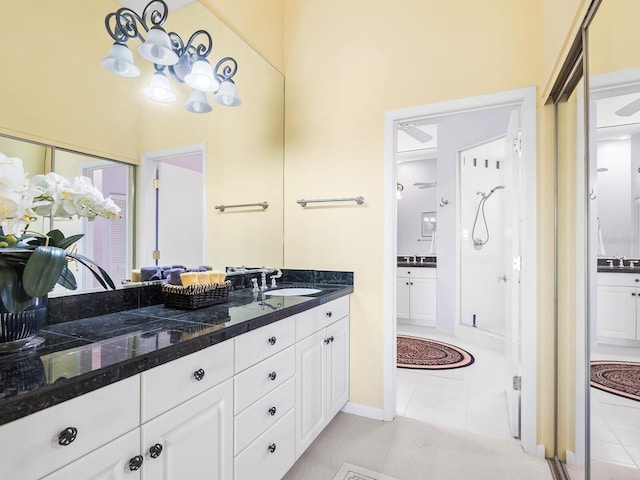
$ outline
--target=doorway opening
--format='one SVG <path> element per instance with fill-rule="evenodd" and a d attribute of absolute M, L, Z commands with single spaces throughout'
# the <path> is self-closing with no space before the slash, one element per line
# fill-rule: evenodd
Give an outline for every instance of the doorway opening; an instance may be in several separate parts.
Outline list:
<path fill-rule="evenodd" d="M 143 155 L 141 169 L 141 232 L 137 258 L 140 266 L 165 265 L 184 265 L 190 267 L 196 267 L 204 264 L 206 257 L 206 205 L 205 166 L 206 152 L 204 144 L 148 153 Z M 190 248 L 184 249 L 186 238 Z"/>
<path fill-rule="evenodd" d="M 513 426 L 506 431 L 520 438 L 526 452 L 536 454 L 536 346 L 535 281 L 536 277 L 535 204 L 536 187 L 535 146 L 535 88 L 518 90 L 395 111 L 387 113 L 386 199 L 387 203 L 385 281 L 389 294 L 385 300 L 385 394 L 384 418 L 391 420 L 402 406 L 396 396 L 396 381 L 400 391 L 403 373 L 395 371 L 396 335 L 401 331 L 422 329 L 425 336 L 439 340 L 444 336 L 466 346 L 475 345 L 490 358 L 500 349 L 504 354 L 505 373 L 498 381 L 503 389 L 501 401 L 506 416 L 508 402 Z M 423 205 L 422 210 L 428 213 L 434 206 L 437 240 L 436 263 L 436 313 L 435 326 L 398 323 L 396 312 L 401 299 L 396 282 L 397 262 L 419 258 L 419 236 L 414 252 L 400 251 L 407 244 L 398 237 L 402 207 L 396 193 L 400 173 L 398 147 L 402 135 L 408 134 L 407 126 L 427 133 L 421 138 L 436 139 L 437 177 L 404 181 L 404 195 L 408 185 L 418 187 L 430 184 L 437 205 Z M 490 254 L 494 247 L 500 252 L 499 273 L 494 275 L 498 290 L 502 289 L 499 331 L 488 330 L 490 341 L 484 341 L 477 334 L 479 328 L 464 324 L 462 312 L 474 290 L 473 259 L 471 253 Z M 473 207 L 472 224 L 477 208 L 483 231 L 477 226 L 477 244 L 470 245 L 472 252 L 466 252 L 465 238 L 471 243 L 472 226 L 465 226 L 470 215 L 462 206 Z M 522 158 L 522 168 L 514 168 L 513 153 L 490 159 L 486 151 L 489 146 L 496 148 L 496 143 L 505 151 L 516 146 L 515 157 Z M 508 393 L 516 400 L 507 402 L 504 393 L 514 388 L 514 377 L 532 378 L 531 382 L 523 382 L 522 395 Z M 481 176 L 465 172 L 467 156 L 470 169 L 474 168 L 472 154 L 476 155 L 476 168 L 484 170 Z M 467 381 L 463 368 L 448 375 L 449 379 Z M 500 226 L 492 226 L 493 206 L 500 215 Z M 528 300 L 521 302 L 519 291 L 528 288 Z M 519 270 L 523 258 L 527 259 L 527 268 Z M 465 413 L 469 415 L 469 401 L 467 396 Z M 487 180 L 492 185 L 475 184 Z M 481 367 L 487 361 L 473 364 Z M 527 342 L 520 341 L 526 333 Z M 480 197 L 473 188 L 485 195 Z"/>

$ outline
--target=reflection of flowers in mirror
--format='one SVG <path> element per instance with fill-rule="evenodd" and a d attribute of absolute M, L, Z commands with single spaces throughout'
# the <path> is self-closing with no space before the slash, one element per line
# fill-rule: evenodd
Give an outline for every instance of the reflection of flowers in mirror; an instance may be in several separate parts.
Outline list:
<path fill-rule="evenodd" d="M 85 217 L 92 220 L 99 216 L 114 219 L 118 218 L 120 210 L 110 197 L 104 198 L 101 192 L 94 186 L 89 178 L 82 176 L 68 179 L 53 172 L 36 175 L 29 180 L 22 164 L 22 160 L 18 158 L 9 158 L 0 152 L 0 225 L 6 233 L 16 234 L 24 229 L 38 215 L 60 218 Z"/>
<path fill-rule="evenodd" d="M 57 218 L 83 217 L 91 221 L 98 216 L 113 220 L 119 218 L 120 209 L 110 197 L 104 198 L 99 189 L 94 186 L 89 178 L 80 176 L 70 180 L 55 173 L 36 175 L 29 179 L 20 158 L 10 158 L 0 152 L 0 302 L 9 312 L 19 312 L 30 306 L 35 298 L 46 295 L 57 283 L 74 291 L 77 287 L 74 275 L 67 265 L 69 261 L 75 261 L 87 267 L 104 288 L 115 288 L 109 274 L 91 260 L 68 248 L 81 238 L 83 234 L 66 237 L 57 229 L 44 234 L 30 231 L 28 227 L 39 216 Z"/>

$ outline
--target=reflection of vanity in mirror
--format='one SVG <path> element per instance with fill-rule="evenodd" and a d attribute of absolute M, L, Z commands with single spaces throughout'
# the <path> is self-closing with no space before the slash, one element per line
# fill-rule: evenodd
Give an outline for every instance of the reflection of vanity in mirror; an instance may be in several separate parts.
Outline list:
<path fill-rule="evenodd" d="M 65 0 L 34 8 L 23 1 L 5 6 L 0 21 L 0 38 L 6 46 L 23 35 L 27 24 L 33 38 L 19 54 L 5 57 L 0 118 L 0 134 L 13 138 L 0 140 L 0 152 L 22 158 L 30 175 L 51 169 L 65 176 L 86 175 L 96 179 L 107 174 L 106 165 L 125 165 L 126 181 L 110 193 L 127 205 L 126 216 L 117 234 L 127 238 L 110 245 L 112 261 L 106 257 L 99 261 L 117 279 L 128 278 L 131 269 L 154 263 L 153 253 L 145 248 L 144 236 L 154 234 L 144 221 L 154 214 L 155 205 L 140 205 L 141 194 L 153 179 L 141 178 L 139 167 L 145 154 L 204 144 L 204 223 L 205 247 L 200 263 L 217 267 L 248 265 L 276 267 L 283 264 L 283 76 L 198 1 L 170 12 L 167 24 L 170 29 L 187 38 L 197 29 L 206 29 L 214 39 L 212 62 L 229 55 L 238 62 L 238 74 L 234 77 L 243 105 L 231 108 L 215 104 L 212 113 L 193 114 L 182 107 L 190 93 L 186 85 L 173 83 L 178 100 L 172 104 L 155 103 L 143 96 L 142 91 L 153 71 L 153 65 L 137 56 L 137 44 L 131 46 L 142 74 L 136 78 L 122 78 L 107 72 L 99 62 L 107 56 L 113 40 L 104 28 L 105 16 L 128 2 L 111 0 L 86 4 L 81 9 L 71 0 Z M 103 233 L 62 221 L 55 225 L 66 234 L 83 230 L 86 234 L 83 247 L 88 256 L 94 255 L 92 244 Z M 264 202 L 269 202 L 269 209 L 217 211 L 213 205 Z M 181 212 L 189 212 L 189 205 L 180 206 L 181 192 L 160 190 Z M 172 240 L 182 248 L 189 248 L 191 241 L 175 227 Z M 21 146 L 12 154 L 6 142 L 16 142 Z"/>

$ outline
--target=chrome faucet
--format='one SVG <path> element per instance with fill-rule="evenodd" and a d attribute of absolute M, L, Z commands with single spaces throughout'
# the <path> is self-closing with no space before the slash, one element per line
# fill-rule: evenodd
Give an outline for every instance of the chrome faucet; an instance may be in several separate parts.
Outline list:
<path fill-rule="evenodd" d="M 637 260 L 630 260 L 629 262 L 629 266 L 631 269 L 635 268 L 635 263 L 637 263 Z"/>
<path fill-rule="evenodd" d="M 259 292 L 258 283 L 258 282 L 257 278 L 251 278 L 252 286 L 253 286 L 253 290 L 252 290 L 254 294 Z"/>
<path fill-rule="evenodd" d="M 260 290 L 262 291 L 267 290 L 266 275 L 266 274 L 263 270 L 261 273 L 261 285 Z"/>
<path fill-rule="evenodd" d="M 624 261 L 626 258 L 625 256 L 621 256 L 619 259 L 619 268 L 624 268 Z"/>
<path fill-rule="evenodd" d="M 276 273 L 276 274 L 270 276 L 271 282 L 271 288 L 277 288 L 276 279 L 280 278 L 282 277 L 282 273 L 279 269 L 275 269 Z"/>

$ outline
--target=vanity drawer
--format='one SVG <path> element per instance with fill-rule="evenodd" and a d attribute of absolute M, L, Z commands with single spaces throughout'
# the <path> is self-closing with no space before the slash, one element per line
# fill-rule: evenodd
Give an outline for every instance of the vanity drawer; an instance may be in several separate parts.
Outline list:
<path fill-rule="evenodd" d="M 295 405 L 295 377 L 292 377 L 280 386 L 260 399 L 236 416 L 234 420 L 235 444 L 234 452 L 236 455 L 241 451 L 262 433 L 270 427 L 286 414 Z"/>
<path fill-rule="evenodd" d="M 640 273 L 637 274 L 633 273 L 618 273 L 599 272 L 597 275 L 597 285 L 617 286 L 640 287 Z"/>
<path fill-rule="evenodd" d="M 293 376 L 295 372 L 295 350 L 293 346 L 285 350 L 234 376 L 234 413 L 237 414 L 253 403 L 258 399 L 270 392 Z"/>
<path fill-rule="evenodd" d="M 234 340 L 232 339 L 220 343 L 141 373 L 141 415 L 143 423 L 218 384 L 233 375 L 233 354 Z"/>
<path fill-rule="evenodd" d="M 236 337 L 235 366 L 235 372 L 238 373 L 266 358 L 285 349 L 293 344 L 295 340 L 295 317 L 293 316 L 270 324 Z"/>
<path fill-rule="evenodd" d="M 429 279 L 436 278 L 437 274 L 437 268 L 431 267 L 397 267 L 397 276 L 400 277 L 423 278 Z"/>
<path fill-rule="evenodd" d="M 140 390 L 139 376 L 136 375 L 38 412 L 10 423 L 0 426 L 0 452 L 2 452 L 2 477 L 8 479 L 34 479 L 39 478 L 77 459 L 134 429 L 139 426 L 139 412 Z"/>
<path fill-rule="evenodd" d="M 294 431 L 295 425 L 295 410 L 291 409 L 285 416 L 259 437 L 239 455 L 235 459 L 235 480 L 280 480 L 294 463 L 295 457 Z"/>
<path fill-rule="evenodd" d="M 332 323 L 349 314 L 349 296 L 345 296 L 296 315 L 296 341 L 299 341 L 318 331 Z"/>

